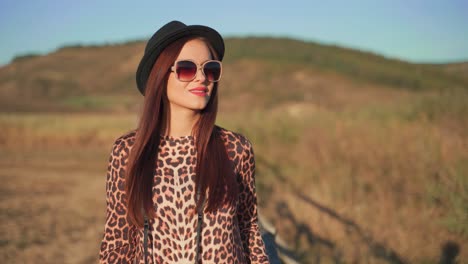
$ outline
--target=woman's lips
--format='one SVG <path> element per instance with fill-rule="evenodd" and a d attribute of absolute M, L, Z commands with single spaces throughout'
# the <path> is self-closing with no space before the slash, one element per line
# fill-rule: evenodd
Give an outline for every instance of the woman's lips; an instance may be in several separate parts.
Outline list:
<path fill-rule="evenodd" d="M 190 90 L 188 90 L 192 93 L 198 96 L 206 96 L 207 94 L 207 89 L 203 87 L 198 87 L 196 88 Z"/>

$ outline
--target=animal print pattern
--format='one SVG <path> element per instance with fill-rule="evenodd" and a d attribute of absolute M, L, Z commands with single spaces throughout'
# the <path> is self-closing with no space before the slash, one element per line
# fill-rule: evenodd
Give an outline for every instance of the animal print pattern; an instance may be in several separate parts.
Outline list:
<path fill-rule="evenodd" d="M 197 214 L 195 207 L 195 178 L 196 156 L 195 140 L 192 136 L 178 137 L 161 137 L 160 149 L 153 181 L 153 202 L 158 217 L 149 220 L 150 226 L 148 240 L 148 263 L 195 263 Z M 240 134 L 216 126 L 221 133 L 229 157 L 234 163 L 239 186 L 239 195 L 236 204 L 223 206 L 215 212 L 204 213 L 202 225 L 200 263 L 269 263 L 264 244 L 260 234 L 257 215 L 257 200 L 255 188 L 255 164 L 253 148 L 249 140 Z M 104 235 L 102 240 L 99 258 L 101 263 L 137 263 L 144 264 L 143 253 L 143 230 L 128 223 L 126 217 L 125 171 L 129 153 L 134 141 L 136 132 L 132 131 L 118 138 L 114 143 L 109 160 L 106 185 L 107 199 L 107 209 Z"/>

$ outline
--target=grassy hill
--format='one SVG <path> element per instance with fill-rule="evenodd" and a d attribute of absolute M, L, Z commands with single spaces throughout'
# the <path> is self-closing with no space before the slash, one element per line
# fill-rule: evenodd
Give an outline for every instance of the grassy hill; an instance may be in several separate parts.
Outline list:
<path fill-rule="evenodd" d="M 263 38 L 228 38 L 226 42 L 225 70 L 223 86 L 227 94 L 247 92 L 247 96 L 253 96 L 260 106 L 272 105 L 282 101 L 303 101 L 305 88 L 298 84 L 297 75 L 321 77 L 334 75 L 364 85 L 370 84 L 417 91 L 442 90 L 468 87 L 468 79 L 465 74 L 466 66 L 413 64 L 402 61 L 388 59 L 377 55 L 334 46 L 329 46 L 289 39 Z M 92 111 L 101 110 L 119 110 L 131 108 L 132 103 L 139 98 L 135 88 L 134 73 L 144 48 L 144 42 L 130 42 L 130 43 L 107 46 L 73 46 L 65 47 L 45 56 L 37 56 L 27 55 L 18 57 L 10 64 L 0 69 L 0 110 L 5 111 L 29 110 L 40 111 L 66 110 L 71 111 L 87 109 Z"/>
<path fill-rule="evenodd" d="M 451 263 L 450 259 L 463 263 L 468 262 L 468 207 L 468 94 L 467 63 L 441 64 L 414 64 L 354 50 L 287 39 L 259 38 L 231 38 L 226 40 L 227 49 L 223 79 L 220 85 L 220 112 L 217 123 L 226 128 L 243 133 L 253 142 L 257 166 L 256 182 L 261 213 L 271 221 L 294 255 L 304 263 Z M 93 47 L 65 47 L 45 56 L 22 56 L 0 70 L 0 175 L 4 183 L 0 186 L 2 217 L 0 257 L 8 262 L 63 263 L 95 263 L 104 221 L 105 205 L 104 195 L 106 163 L 113 140 L 135 127 L 142 98 L 135 87 L 134 74 L 144 48 L 143 41 L 124 44 Z"/>

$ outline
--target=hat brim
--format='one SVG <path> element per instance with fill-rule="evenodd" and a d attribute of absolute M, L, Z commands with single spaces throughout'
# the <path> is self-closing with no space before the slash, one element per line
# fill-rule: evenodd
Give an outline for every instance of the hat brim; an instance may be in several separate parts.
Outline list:
<path fill-rule="evenodd" d="M 215 50 L 218 54 L 220 60 L 222 60 L 224 55 L 224 42 L 221 36 L 217 32 L 210 28 L 205 26 L 197 25 L 191 25 L 175 31 L 171 34 L 167 36 L 164 40 L 159 43 L 146 52 L 141 60 L 139 65 L 137 69 L 136 76 L 137 86 L 141 94 L 144 95 L 145 93 L 146 83 L 155 61 L 161 52 L 169 45 L 173 42 L 184 37 L 191 36 L 197 36 L 206 38 L 211 44 Z"/>

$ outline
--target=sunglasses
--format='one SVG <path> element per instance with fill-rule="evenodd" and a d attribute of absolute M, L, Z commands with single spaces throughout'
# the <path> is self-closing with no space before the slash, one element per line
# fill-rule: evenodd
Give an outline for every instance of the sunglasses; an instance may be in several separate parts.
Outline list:
<path fill-rule="evenodd" d="M 220 61 L 214 60 L 209 60 L 201 64 L 197 64 L 191 60 L 181 60 L 175 62 L 171 69 L 172 72 L 175 72 L 178 80 L 184 82 L 189 82 L 195 79 L 198 69 L 201 68 L 202 72 L 206 79 L 210 82 L 217 82 L 220 80 L 222 71 L 222 65 Z"/>

